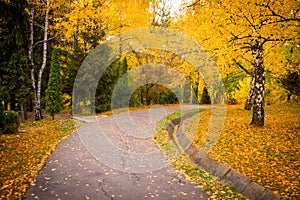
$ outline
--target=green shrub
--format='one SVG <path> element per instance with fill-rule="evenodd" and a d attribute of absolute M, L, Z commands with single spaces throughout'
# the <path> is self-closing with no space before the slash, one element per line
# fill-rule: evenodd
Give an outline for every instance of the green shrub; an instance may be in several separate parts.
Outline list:
<path fill-rule="evenodd" d="M 11 111 L 6 111 L 4 112 L 6 121 L 6 128 L 5 133 L 17 133 L 20 126 L 20 117 L 18 113 L 18 112 L 13 111 L 9 110 Z"/>
<path fill-rule="evenodd" d="M 205 86 L 203 89 L 202 97 L 200 103 L 201 104 L 211 104 L 211 100 L 207 89 Z"/>
<path fill-rule="evenodd" d="M 55 48 L 53 51 L 52 56 L 50 72 L 48 87 L 46 91 L 46 99 L 45 97 L 46 103 L 46 112 L 52 116 L 52 119 L 54 119 L 54 115 L 58 113 L 63 109 L 62 94 L 62 85 L 60 71 L 59 54 L 59 50 Z"/>

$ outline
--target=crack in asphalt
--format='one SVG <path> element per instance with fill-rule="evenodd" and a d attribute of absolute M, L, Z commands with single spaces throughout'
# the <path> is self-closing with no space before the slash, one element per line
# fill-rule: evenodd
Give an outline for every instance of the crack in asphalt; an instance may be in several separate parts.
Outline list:
<path fill-rule="evenodd" d="M 125 146 L 126 150 L 128 151 L 130 148 L 127 142 L 123 137 L 124 137 L 124 133 L 121 133 L 119 136 L 120 140 Z M 126 157 L 126 153 L 124 152 L 121 157 L 122 164 L 122 168 L 126 171 L 126 161 L 127 163 Z"/>
<path fill-rule="evenodd" d="M 140 177 L 135 173 L 133 173 L 131 174 L 135 177 L 135 181 L 133 182 L 133 186 L 134 186 L 140 181 Z"/>
<path fill-rule="evenodd" d="M 107 179 L 103 179 L 102 182 L 99 182 L 98 187 L 100 188 L 104 195 L 108 197 L 109 198 L 111 199 L 109 200 L 114 200 L 113 197 L 108 194 L 108 191 L 105 190 L 103 186 L 103 185 L 106 180 Z"/>

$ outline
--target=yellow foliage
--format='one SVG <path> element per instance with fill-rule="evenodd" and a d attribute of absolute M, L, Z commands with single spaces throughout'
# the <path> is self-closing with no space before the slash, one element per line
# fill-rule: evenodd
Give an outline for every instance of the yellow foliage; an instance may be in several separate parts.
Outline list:
<path fill-rule="evenodd" d="M 73 120 L 69 119 L 63 119 L 55 120 L 46 119 L 39 121 L 27 121 L 24 125 L 23 123 L 18 134 L 0 134 L 0 158 L 1 156 L 0 165 L 0 199 L 22 199 L 28 185 L 33 182 L 35 177 L 42 166 L 45 160 L 60 140 L 73 132 L 76 128 Z"/>
<path fill-rule="evenodd" d="M 236 99 L 238 103 L 243 104 L 244 104 L 247 98 L 249 90 L 249 87 L 250 77 L 246 77 L 248 78 L 245 78 L 239 81 L 239 88 L 234 91 L 232 95 L 232 97 Z"/>
<path fill-rule="evenodd" d="M 266 70 L 274 73 L 277 77 L 285 73 L 288 68 L 287 59 L 283 54 L 282 47 L 294 43 L 299 44 L 299 20 L 285 20 L 298 17 L 295 13 L 299 8 L 299 2 L 295 0 L 286 1 L 284 0 L 273 0 L 269 1 L 259 0 L 225 0 L 223 1 L 199 1 L 200 3 L 190 9 L 186 17 L 181 19 L 174 27 L 180 29 L 186 34 L 194 39 L 207 50 L 215 61 L 223 77 L 226 77 L 226 74 L 235 73 L 241 70 L 234 64 L 233 59 L 242 64 L 249 71 L 253 73 L 254 69 L 251 65 L 253 61 L 251 52 L 247 46 L 252 39 L 258 40 L 263 46 L 263 51 L 264 65 Z M 284 41 L 286 39 L 292 42 Z"/>
<path fill-rule="evenodd" d="M 212 158 L 221 162 L 249 177 L 254 181 L 280 194 L 285 198 L 290 199 L 296 199 L 300 198 L 299 174 L 300 158 L 299 146 L 300 142 L 299 134 L 300 126 L 300 105 L 286 104 L 266 106 L 266 121 L 264 127 L 259 128 L 249 125 L 251 117 L 251 112 L 241 109 L 240 106 L 227 106 L 227 116 L 222 133 L 217 143 L 210 154 Z M 206 133 L 206 129 L 210 121 L 211 113 L 209 109 L 201 113 L 201 120 L 199 125 L 199 129 L 194 141 L 200 147 Z"/>

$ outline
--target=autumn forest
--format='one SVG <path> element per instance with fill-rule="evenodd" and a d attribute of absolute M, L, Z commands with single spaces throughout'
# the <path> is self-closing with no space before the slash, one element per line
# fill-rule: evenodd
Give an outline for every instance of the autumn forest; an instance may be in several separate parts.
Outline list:
<path fill-rule="evenodd" d="M 214 159 L 226 164 L 287 199 L 296 199 L 300 197 L 299 188 L 299 156 L 300 67 L 300 0 L 0 0 L 0 130 L 1 172 L 8 169 L 0 179 L 1 199 L 17 199 L 23 197 L 27 184 L 32 181 L 39 164 L 61 138 L 72 132 L 65 127 L 58 131 L 56 125 L 67 119 L 71 114 L 88 113 L 98 114 L 112 112 L 112 97 L 117 100 L 113 108 L 121 109 L 127 106 L 137 109 L 159 104 L 163 105 L 192 104 L 208 105 L 213 104 L 226 104 L 228 113 L 220 140 L 210 155 Z M 123 33 L 142 29 L 152 31 L 175 30 L 198 44 L 216 67 L 220 76 L 224 90 L 224 97 L 220 98 L 219 94 L 205 76 L 215 76 L 212 71 L 201 73 L 202 66 L 195 66 L 184 56 L 169 49 L 147 48 L 138 51 L 134 49 L 123 53 L 120 45 L 120 54 L 105 70 L 96 86 L 93 100 L 76 99 L 75 93 L 81 90 L 90 89 L 90 84 L 82 84 L 81 88 L 75 87 L 82 63 L 100 45 L 107 44 Z M 32 164 L 31 176 L 27 179 L 18 175 L 18 170 L 5 166 L 9 159 L 10 149 L 26 148 L 16 143 L 19 134 L 37 133 L 36 124 L 41 127 L 39 136 L 24 136 L 23 140 L 48 146 L 46 152 L 32 154 L 39 155 L 41 159 L 25 161 Z M 178 73 L 177 82 L 182 90 L 182 98 L 175 94 L 172 87 L 148 81 L 155 76 L 146 70 L 149 63 L 159 67 L 155 73 L 159 79 L 167 79 L 167 73 Z M 211 117 L 210 111 L 206 110 L 203 115 L 203 120 L 199 122 L 187 121 L 191 127 L 196 123 L 205 128 Z M 127 100 L 124 96 L 137 80 L 142 80 L 146 83 L 136 88 Z M 199 143 L 204 132 L 199 127 L 194 143 Z M 176 167 L 193 178 L 182 166 L 187 163 L 176 163 Z M 231 195 L 231 189 L 225 190 L 227 199 L 244 197 Z M 207 193 L 219 200 L 225 198 L 216 192 Z M 261 161 L 248 159 L 257 156 L 264 163 L 259 167 L 253 164 Z M 41 141 L 46 140 L 47 130 L 51 137 L 49 145 Z M 275 172 L 270 173 L 266 163 L 272 163 Z M 214 184 L 206 186 L 216 191 L 222 191 Z M 249 149 L 246 153 L 241 150 L 255 145 L 258 149 Z M 137 74 L 124 76 L 135 69 Z M 276 154 L 275 158 L 268 156 L 270 151 Z M 268 137 L 273 143 L 263 142 Z M 122 85 L 118 89 L 114 89 L 117 83 Z M 120 95 L 116 99 L 114 91 Z M 254 171 L 262 171 L 259 176 Z M 67 125 L 74 131 L 73 125 Z M 270 148 L 266 154 L 266 145 Z M 90 111 L 84 110 L 81 104 Z M 170 67 L 171 71 L 162 66 Z M 55 132 L 61 133 L 54 136 Z"/>

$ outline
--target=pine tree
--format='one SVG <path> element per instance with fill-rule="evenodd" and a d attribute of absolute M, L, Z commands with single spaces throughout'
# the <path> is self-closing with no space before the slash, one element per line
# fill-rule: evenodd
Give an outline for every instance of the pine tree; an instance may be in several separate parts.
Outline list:
<path fill-rule="evenodd" d="M 287 74 L 280 80 L 283 88 L 285 88 L 288 92 L 288 102 L 290 99 L 291 95 L 300 96 L 300 77 L 299 72 L 295 71 L 287 71 Z"/>
<path fill-rule="evenodd" d="M 58 49 L 54 49 L 52 53 L 51 67 L 50 71 L 50 75 L 48 85 L 48 87 L 46 91 L 46 112 L 49 113 L 52 117 L 52 119 L 54 119 L 54 115 L 58 113 L 62 110 L 62 87 L 60 71 L 59 54 L 59 53 Z"/>
<path fill-rule="evenodd" d="M 117 76 L 115 82 L 117 83 L 118 81 L 118 85 L 116 85 L 114 87 L 114 102 L 112 102 L 113 106 L 113 108 L 118 108 L 127 107 L 129 106 L 129 102 L 128 101 L 130 98 L 131 97 L 127 95 L 131 95 L 128 83 L 128 78 L 126 73 L 128 69 L 127 59 L 125 57 L 120 63 L 119 61 L 119 66 L 116 70 Z"/>
<path fill-rule="evenodd" d="M 210 95 L 209 97 L 208 91 L 206 87 L 205 88 L 204 86 L 202 95 L 201 99 L 200 104 L 210 104 L 211 102 Z"/>

